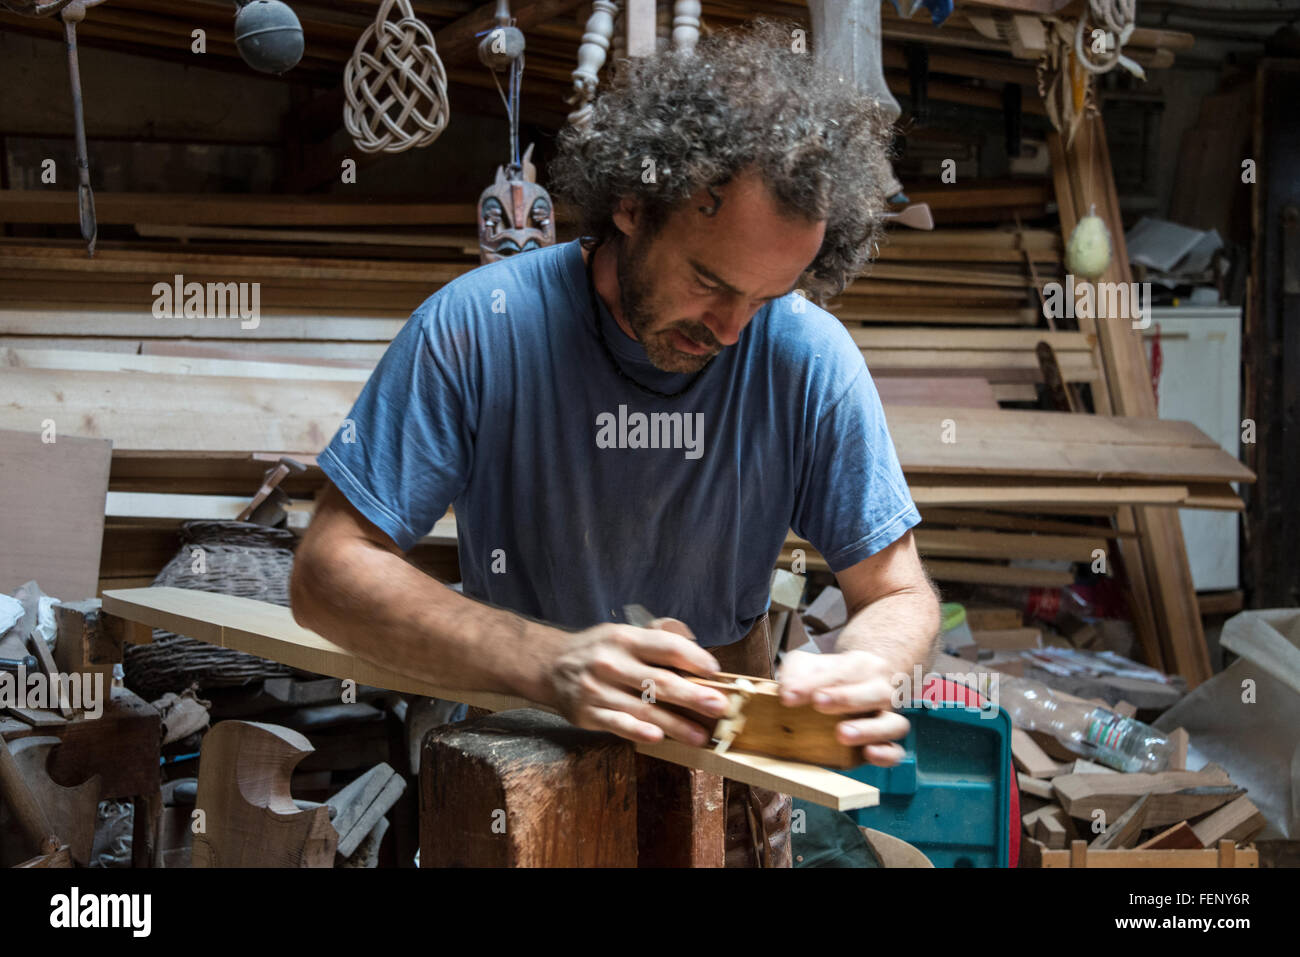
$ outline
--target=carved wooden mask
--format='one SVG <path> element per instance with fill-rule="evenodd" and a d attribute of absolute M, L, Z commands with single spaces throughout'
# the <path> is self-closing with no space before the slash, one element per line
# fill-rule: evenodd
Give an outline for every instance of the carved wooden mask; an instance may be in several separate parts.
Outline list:
<path fill-rule="evenodd" d="M 498 167 L 494 183 L 482 192 L 478 206 L 478 219 L 481 263 L 493 262 L 518 253 L 555 244 L 555 230 L 552 201 L 546 189 L 536 183 L 536 170 L 530 159 L 532 148 L 531 144 L 523 157 L 522 167 Z"/>

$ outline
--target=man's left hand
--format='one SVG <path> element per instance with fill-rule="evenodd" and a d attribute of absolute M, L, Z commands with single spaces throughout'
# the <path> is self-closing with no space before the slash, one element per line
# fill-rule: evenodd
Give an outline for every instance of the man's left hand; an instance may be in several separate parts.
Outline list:
<path fill-rule="evenodd" d="M 884 658 L 867 651 L 853 650 L 830 654 L 816 654 L 794 651 L 786 655 L 778 674 L 781 702 L 789 707 L 810 704 L 818 711 L 830 714 L 861 715 L 837 724 L 836 736 L 841 743 L 861 746 L 866 763 L 887 767 L 897 765 L 906 754 L 901 746 L 892 742 L 905 736 L 911 726 L 907 719 L 892 710 L 893 679 L 897 669 Z"/>

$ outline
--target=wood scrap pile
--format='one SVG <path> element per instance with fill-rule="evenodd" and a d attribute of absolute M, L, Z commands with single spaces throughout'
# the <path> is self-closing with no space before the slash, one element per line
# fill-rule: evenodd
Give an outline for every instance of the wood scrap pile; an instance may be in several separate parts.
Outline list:
<path fill-rule="evenodd" d="M 0 866 L 32 861 L 26 866 L 190 866 L 197 784 L 204 774 L 196 761 L 213 729 L 251 719 L 297 737 L 305 751 L 291 774 L 285 768 L 281 791 L 306 808 L 329 805 L 325 820 L 338 836 L 327 854 L 312 859 L 317 866 L 374 867 L 393 810 L 413 770 L 406 762 L 426 724 L 410 727 L 415 740 L 407 743 L 408 703 L 401 695 L 332 678 L 280 677 L 197 695 L 193 688 L 148 703 L 126 687 L 109 687 L 114 666 L 121 666 L 125 641 L 94 601 L 67 601 L 54 606 L 56 629 L 53 654 L 41 636 L 29 634 L 24 645 L 18 624 L 0 637 L 0 659 L 12 665 L 31 649 L 22 697 L 13 697 L 14 673 L 0 673 Z M 285 844 L 291 834 L 275 829 L 244 851 L 251 866 L 266 866 L 295 849 Z M 415 852 L 409 802 L 394 818 L 397 829 L 389 845 L 406 860 Z M 124 808 L 125 829 L 95 813 L 100 801 L 134 802 L 134 809 Z M 72 694 L 47 692 L 55 675 L 86 675 L 87 692 L 72 681 Z M 237 780 L 234 766 L 218 762 L 213 778 Z M 209 820 L 209 833 L 230 834 L 229 822 Z M 210 815 L 220 813 L 216 804 L 198 804 Z"/>
<path fill-rule="evenodd" d="M 1258 853 L 1245 845 L 1266 827 L 1264 816 L 1221 767 L 1210 764 L 1195 772 L 1187 770 L 1188 734 L 1181 727 L 1167 734 L 1171 756 L 1168 769 L 1157 773 L 1125 772 L 1082 758 L 1049 732 L 1013 726 L 1010 744 L 1019 796 L 1022 832 L 1020 867 L 1258 867 Z M 1104 667 L 1080 680 L 1080 671 L 1053 664 L 1079 656 L 1036 648 L 981 659 L 980 668 L 1043 681 L 1060 702 L 1101 707 L 1130 719 L 1164 710 L 1181 697 L 1180 681 L 1161 681 L 1158 673 L 1110 656 Z M 962 660 L 939 655 L 934 668 L 955 675 L 962 674 Z"/>
<path fill-rule="evenodd" d="M 1212 764 L 1194 772 L 1180 768 L 1158 773 L 1124 773 L 1072 756 L 1050 736 L 1014 729 L 1011 749 L 1017 770 L 1022 827 L 1021 867 L 1097 867 L 1258 866 L 1258 854 L 1253 848 L 1236 849 L 1246 844 L 1266 826 L 1262 814 L 1222 768 Z M 1226 854 L 1220 842 L 1229 842 Z"/>
<path fill-rule="evenodd" d="M 806 584 L 804 576 L 779 569 L 773 575 L 769 627 L 780 649 L 785 652 L 798 650 L 810 653 L 833 653 L 835 642 L 848 619 L 848 611 L 842 592 L 833 585 L 823 588 L 815 599 L 804 605 L 803 600 Z"/>

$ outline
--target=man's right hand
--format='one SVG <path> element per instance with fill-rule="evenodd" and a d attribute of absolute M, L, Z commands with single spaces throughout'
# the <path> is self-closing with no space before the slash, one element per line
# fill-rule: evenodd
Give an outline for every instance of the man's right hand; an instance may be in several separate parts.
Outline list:
<path fill-rule="evenodd" d="M 709 676 L 720 670 L 716 659 L 692 640 L 687 626 L 673 619 L 657 619 L 648 629 L 613 623 L 601 624 L 574 634 L 568 646 L 554 659 L 550 671 L 551 703 L 567 719 L 578 727 L 611 732 L 633 741 L 656 742 L 667 736 L 697 746 L 705 746 L 711 737 L 703 726 L 658 705 L 668 702 L 709 717 L 722 717 L 728 702 L 722 692 L 690 682 L 669 668 Z"/>

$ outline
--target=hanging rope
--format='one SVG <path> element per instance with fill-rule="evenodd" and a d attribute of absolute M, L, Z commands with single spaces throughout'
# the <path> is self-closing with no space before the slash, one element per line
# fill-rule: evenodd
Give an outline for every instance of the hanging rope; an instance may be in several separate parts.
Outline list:
<path fill-rule="evenodd" d="M 1074 51 L 1079 64 L 1090 73 L 1099 74 L 1110 72 L 1118 64 L 1136 76 L 1145 79 L 1145 74 L 1140 65 L 1122 53 L 1122 49 L 1136 27 L 1136 0 L 1089 0 L 1087 14 L 1081 12 L 1077 22 L 1074 43 Z M 1085 35 L 1091 37 L 1096 29 L 1103 29 L 1114 39 L 1112 48 L 1100 53 L 1093 51 L 1091 44 L 1083 42 Z"/>
<path fill-rule="evenodd" d="M 450 111 L 446 92 L 447 82 L 444 67 L 436 52 L 433 34 L 425 24 L 416 18 L 408 0 L 383 0 L 373 24 L 362 34 L 344 72 L 344 124 L 360 151 L 396 153 L 431 144 L 447 126 Z M 401 18 L 389 20 L 395 6 Z M 373 42 L 373 50 L 366 49 Z"/>
<path fill-rule="evenodd" d="M 508 124 L 511 164 L 516 167 L 520 167 L 520 156 L 518 131 L 522 76 L 524 68 L 524 57 L 521 53 L 511 61 L 507 83 L 508 93 L 502 89 L 496 70 L 490 70 L 495 84 L 506 110 Z"/>

